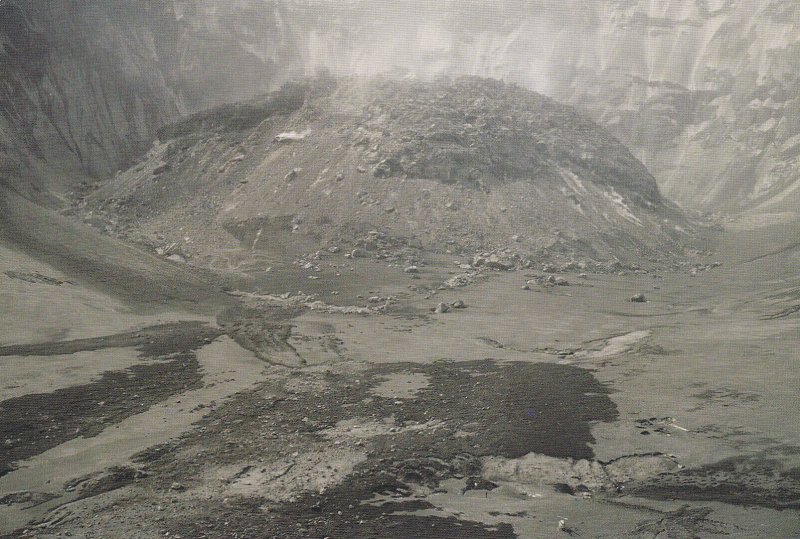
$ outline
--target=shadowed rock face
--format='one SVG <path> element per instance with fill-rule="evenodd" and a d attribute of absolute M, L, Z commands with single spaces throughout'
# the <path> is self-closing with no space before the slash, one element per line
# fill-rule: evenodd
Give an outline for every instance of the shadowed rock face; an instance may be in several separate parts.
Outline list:
<path fill-rule="evenodd" d="M 46 188 L 60 171 L 104 177 L 131 161 L 153 137 L 157 128 L 183 114 L 265 92 L 290 79 L 324 69 L 338 75 L 389 73 L 422 77 L 465 74 L 493 77 L 515 82 L 581 108 L 629 145 L 655 176 L 667 196 L 692 208 L 785 210 L 796 207 L 800 138 L 797 52 L 800 45 L 800 9 L 792 0 L 702 1 L 599 1 L 509 0 L 494 3 L 405 0 L 388 5 L 370 0 L 343 2 L 257 2 L 253 0 L 191 2 L 154 0 L 138 3 L 58 0 L 51 2 L 4 2 L 0 9 L 0 65 L 5 83 L 0 90 L 0 149 L 5 153 L 3 179 L 27 177 L 14 185 L 30 191 L 32 178 Z"/>
<path fill-rule="evenodd" d="M 148 148 L 158 128 L 185 113 L 248 96 L 268 88 L 275 74 L 268 61 L 249 52 L 247 40 L 231 29 L 238 26 L 238 18 L 216 13 L 213 6 L 181 9 L 181 2 L 150 0 L 133 4 L 123 1 L 81 2 L 61 0 L 50 2 L 24 2 L 11 0 L 0 5 L 0 72 L 4 84 L 0 85 L 0 153 L 3 163 L 0 173 L 0 182 L 34 198 L 43 198 L 49 189 L 57 193 L 76 186 L 82 181 L 110 176 Z M 288 44 L 282 33 L 273 31 L 277 13 L 270 12 L 259 31 Z"/>
<path fill-rule="evenodd" d="M 113 2 L 97 4 L 59 1 L 34 3 L 6 2 L 0 8 L 0 70 L 4 83 L 0 89 L 0 148 L 6 168 L 1 172 L 3 181 L 28 194 L 69 183 L 56 177 L 83 175 L 105 176 L 143 150 L 144 144 L 152 135 L 152 126 L 178 114 L 178 103 L 169 87 L 168 66 L 156 58 L 157 50 L 147 54 L 149 35 L 170 32 L 155 25 L 144 30 L 145 14 Z M 23 177 L 24 181 L 9 181 Z"/>

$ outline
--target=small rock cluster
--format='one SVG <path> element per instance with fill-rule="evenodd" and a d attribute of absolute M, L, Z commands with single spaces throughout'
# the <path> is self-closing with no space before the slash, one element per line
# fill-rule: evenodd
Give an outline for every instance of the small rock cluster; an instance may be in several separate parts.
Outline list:
<path fill-rule="evenodd" d="M 529 290 L 532 285 L 547 286 L 569 286 L 570 282 L 566 278 L 552 274 L 548 275 L 538 275 L 526 281 L 526 283 L 521 287 L 525 290 Z"/>
<path fill-rule="evenodd" d="M 345 258 L 365 258 L 369 257 L 394 263 L 407 262 L 406 273 L 419 273 L 419 267 L 425 262 L 416 258 L 417 249 L 410 245 L 411 241 L 401 238 L 394 237 L 377 230 L 371 230 L 365 236 L 359 237 L 354 240 L 355 247 L 350 252 L 345 254 Z"/>
<path fill-rule="evenodd" d="M 456 300 L 456 301 L 452 303 L 440 302 L 436 306 L 430 310 L 437 314 L 442 314 L 450 312 L 453 309 L 464 309 L 467 307 L 464 301 L 460 300 Z"/>
<path fill-rule="evenodd" d="M 479 253 L 473 256 L 471 263 L 472 267 L 477 268 L 483 268 L 501 271 L 510 271 L 516 269 L 532 267 L 533 261 L 507 249 L 505 250 Z"/>
<path fill-rule="evenodd" d="M 689 275 L 693 277 L 698 275 L 699 273 L 704 272 L 710 271 L 722 265 L 720 262 L 713 262 L 709 264 L 700 265 L 696 265 L 692 266 L 689 270 Z"/>

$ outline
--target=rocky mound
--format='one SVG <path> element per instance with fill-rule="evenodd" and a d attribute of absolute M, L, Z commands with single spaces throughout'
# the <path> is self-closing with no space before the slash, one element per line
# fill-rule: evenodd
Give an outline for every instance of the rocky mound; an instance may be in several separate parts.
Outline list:
<path fill-rule="evenodd" d="M 195 2 L 148 0 L 144 6 L 121 0 L 51 0 L 47 2 L 2 1 L 0 9 L 0 185 L 8 185 L 32 199 L 44 200 L 127 167 L 151 142 L 157 129 L 180 115 L 247 98 L 323 66 L 338 75 L 396 73 L 428 77 L 438 74 L 490 76 L 517 83 L 579 108 L 621 139 L 656 177 L 663 192 L 684 207 L 733 214 L 746 211 L 774 222 L 797 217 L 800 195 L 800 114 L 798 52 L 800 45 L 800 4 L 793 0 L 662 0 L 656 8 L 650 0 L 500 0 L 492 3 L 397 0 L 389 6 L 383 0 L 288 0 L 266 3 L 261 0 L 199 0 Z"/>
<path fill-rule="evenodd" d="M 390 249 L 405 246 L 470 253 L 501 249 L 538 260 L 582 258 L 591 261 L 664 261 L 681 251 L 680 242 L 688 238 L 682 213 L 662 198 L 651 174 L 615 137 L 572 109 L 533 92 L 490 79 L 462 78 L 429 82 L 376 79 L 322 79 L 287 86 L 266 97 L 201 113 L 160 130 L 160 139 L 142 161 L 85 198 L 84 204 L 88 221 L 189 257 L 213 259 L 220 249 L 238 245 L 247 251 L 275 247 L 276 243 Z"/>

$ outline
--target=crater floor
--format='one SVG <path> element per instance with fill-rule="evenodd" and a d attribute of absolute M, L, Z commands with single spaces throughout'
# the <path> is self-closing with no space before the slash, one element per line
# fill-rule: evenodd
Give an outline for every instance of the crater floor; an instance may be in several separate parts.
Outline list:
<path fill-rule="evenodd" d="M 325 271 L 297 263 L 250 271 L 223 283 L 178 262 L 171 266 L 193 277 L 156 305 L 148 295 L 137 301 L 128 282 L 115 294 L 114 271 L 92 272 L 93 258 L 77 273 L 56 256 L 42 262 L 25 253 L 26 245 L 3 243 L 0 277 L 16 299 L 3 307 L 13 321 L 30 315 L 37 301 L 57 302 L 65 316 L 6 325 L 0 334 L 2 446 L 0 453 L 0 528 L 7 537 L 553 537 L 788 537 L 800 533 L 800 435 L 796 428 L 798 303 L 797 246 L 760 242 L 755 234 L 738 231 L 720 238 L 721 254 L 690 270 L 670 272 L 557 273 L 560 284 L 540 270 L 484 271 L 467 285 L 452 278 L 462 272 L 457 255 L 429 254 L 416 272 L 370 258 L 346 258 L 338 253 L 317 262 Z M 161 260 L 142 261 L 142 278 L 159 280 Z M 190 303 L 193 289 L 204 301 Z"/>

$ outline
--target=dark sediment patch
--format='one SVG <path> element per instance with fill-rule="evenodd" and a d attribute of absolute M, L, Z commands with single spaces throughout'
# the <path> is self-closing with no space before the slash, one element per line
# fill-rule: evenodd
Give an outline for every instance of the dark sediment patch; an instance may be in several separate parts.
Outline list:
<path fill-rule="evenodd" d="M 130 466 L 116 466 L 108 469 L 103 472 L 92 474 L 85 477 L 75 479 L 68 482 L 64 487 L 66 491 L 78 491 L 77 499 L 84 499 L 89 498 L 127 486 L 146 476 L 146 474 L 140 470 Z"/>
<path fill-rule="evenodd" d="M 304 364 L 305 360 L 301 357 L 288 341 L 291 335 L 292 325 L 288 321 L 302 312 L 302 308 L 265 306 L 258 309 L 248 308 L 240 305 L 227 308 L 217 316 L 217 323 L 222 327 L 223 331 L 242 347 L 253 352 L 259 358 L 269 363 L 275 363 L 274 356 L 274 351 L 290 351 L 296 358 L 296 365 Z"/>
<path fill-rule="evenodd" d="M 218 336 L 219 332 L 200 324 L 190 323 L 159 326 L 142 331 L 140 338 L 133 333 L 93 339 L 36 345 L 26 352 L 37 355 L 59 354 L 137 344 L 143 356 L 155 360 L 120 371 L 104 372 L 99 380 L 86 384 L 61 389 L 48 393 L 25 395 L 0 402 L 0 476 L 14 470 L 14 462 L 34 456 L 77 437 L 91 437 L 131 416 L 144 412 L 151 406 L 175 394 L 202 386 L 202 373 L 194 351 Z M 24 347 L 5 347 L 14 349 L 15 355 L 26 355 Z"/>
<path fill-rule="evenodd" d="M 590 431 L 591 421 L 610 421 L 616 418 L 616 406 L 608 397 L 609 390 L 588 371 L 577 367 L 545 363 L 535 364 L 520 363 L 500 364 L 490 361 L 466 364 L 438 363 L 420 370 L 431 378 L 431 386 L 420 392 L 419 397 L 394 414 L 402 420 L 426 421 L 429 415 L 457 423 L 477 422 L 481 427 L 475 437 L 469 441 L 478 455 L 495 455 L 511 458 L 517 458 L 533 452 L 556 457 L 579 459 L 590 459 L 594 456 L 589 444 L 594 441 Z"/>
<path fill-rule="evenodd" d="M 685 313 L 680 312 L 656 313 L 640 313 L 628 312 L 616 311 L 612 310 L 607 313 L 614 316 L 633 318 L 649 318 L 671 316 L 677 316 Z"/>
<path fill-rule="evenodd" d="M 270 381 L 221 405 L 199 423 L 199 428 L 176 444 L 167 444 L 133 459 L 145 468 L 150 486 L 165 493 L 176 482 L 190 489 L 201 484 L 202 471 L 208 461 L 220 466 L 285 459 L 292 451 L 324 451 L 333 443 L 325 432 L 343 420 L 383 421 L 390 417 L 397 430 L 363 439 L 357 446 L 368 457 L 340 482 L 323 491 L 302 492 L 289 502 L 275 502 L 258 497 L 232 496 L 224 503 L 213 499 L 181 508 L 162 525 L 171 533 L 195 537 L 371 537 L 377 538 L 442 537 L 516 538 L 510 524 L 493 525 L 415 513 L 433 508 L 427 502 L 411 497 L 415 488 L 436 488 L 442 481 L 453 478 L 463 480 L 465 490 L 481 476 L 481 456 L 500 455 L 512 458 L 533 452 L 568 458 L 592 458 L 590 425 L 594 421 L 611 421 L 617 418 L 616 406 L 608 397 L 609 390 L 584 369 L 565 365 L 485 362 L 439 362 L 427 365 L 397 364 L 369 367 L 355 375 L 331 371 L 316 375 L 316 383 L 303 386 L 306 373 L 295 371 L 293 389 Z M 425 374 L 430 384 L 411 398 L 400 399 L 377 396 L 372 390 L 392 374 Z M 203 453 L 203 459 L 185 459 L 185 451 Z M 425 424 L 436 424 L 435 428 L 408 428 Z M 477 485 L 484 490 L 494 487 L 489 483 Z"/>
<path fill-rule="evenodd" d="M 88 437 L 96 436 L 106 428 L 136 414 L 144 412 L 152 405 L 180 392 L 201 386 L 202 378 L 196 357 L 192 354 L 181 354 L 173 360 L 135 366 L 125 370 L 104 373 L 100 380 L 89 384 L 58 390 L 51 393 L 28 395 L 0 402 L 0 439 L 5 441 L 0 456 L 0 475 L 13 470 L 13 462 L 31 457 L 79 436 Z"/>
<path fill-rule="evenodd" d="M 56 494 L 36 492 L 24 491 L 19 491 L 0 496 L 0 505 L 8 505 L 25 504 L 30 508 L 47 502 L 58 497 Z"/>
<path fill-rule="evenodd" d="M 148 327 L 140 330 L 101 337 L 19 345 L 0 346 L 0 356 L 40 356 L 61 355 L 112 348 L 135 347 L 146 356 L 154 356 L 179 351 L 193 350 L 204 344 L 206 339 L 214 339 L 222 333 L 201 322 L 175 322 Z"/>
<path fill-rule="evenodd" d="M 424 458 L 434 455 L 441 459 L 452 459 L 467 455 L 475 457 L 498 456 L 517 458 L 532 452 L 559 458 L 593 459 L 591 425 L 595 422 L 616 420 L 617 408 L 608 396 L 610 389 L 597 380 L 590 371 L 575 366 L 544 363 L 501 363 L 491 360 L 469 362 L 442 361 L 426 365 L 402 363 L 376 366 L 359 374 L 357 381 L 331 371 L 325 374 L 326 390 L 322 392 L 294 393 L 279 387 L 271 387 L 279 396 L 272 398 L 248 398 L 246 393 L 236 401 L 235 409 L 225 421 L 221 421 L 216 411 L 203 421 L 206 430 L 201 438 L 216 434 L 241 441 L 241 451 L 226 451 L 219 454 L 220 463 L 238 459 L 260 448 L 256 442 L 264 421 L 269 421 L 269 429 L 275 436 L 305 434 L 319 439 L 319 431 L 336 426 L 337 421 L 354 418 L 393 418 L 398 427 L 435 421 L 441 425 L 435 432 L 419 431 L 407 436 L 378 437 L 373 441 L 376 454 L 389 450 L 389 445 L 405 459 Z M 374 395 L 371 390 L 391 374 L 424 374 L 431 382 L 412 399 L 398 399 Z M 469 435 L 453 436 L 459 430 L 469 431 Z"/>
<path fill-rule="evenodd" d="M 713 513 L 713 509 L 705 507 L 691 507 L 687 505 L 681 507 L 674 511 L 660 512 L 658 517 L 642 521 L 634 531 L 635 533 L 655 537 L 659 536 L 681 538 L 692 538 L 710 535 L 728 535 L 731 527 L 708 517 Z"/>
<path fill-rule="evenodd" d="M 800 468 L 787 468 L 777 460 L 767 458 L 746 456 L 726 459 L 716 463 L 698 468 L 682 470 L 676 473 L 664 474 L 638 484 L 627 485 L 625 490 L 628 494 L 661 500 L 713 501 L 744 506 L 758 506 L 781 510 L 785 509 L 800 510 Z"/>
<path fill-rule="evenodd" d="M 501 364 L 489 360 L 472 363 L 438 363 L 419 370 L 431 378 L 431 386 L 421 391 L 417 399 L 402 407 L 397 417 L 422 421 L 429 419 L 427 411 L 437 418 L 462 424 L 476 422 L 481 425 L 474 439 L 469 440 L 478 456 L 493 455 L 516 458 L 533 452 L 561 458 L 590 459 L 594 456 L 589 444 L 594 441 L 590 429 L 592 421 L 613 421 L 617 416 L 616 406 L 608 397 L 609 389 L 595 379 L 589 371 L 572 366 L 543 363 L 536 364 L 520 363 Z"/>
<path fill-rule="evenodd" d="M 170 533 L 201 538 L 224 537 L 279 537 L 283 539 L 305 539 L 311 537 L 330 537 L 374 539 L 447 538 L 494 539 L 517 539 L 512 526 L 506 523 L 492 525 L 458 518 L 412 514 L 416 511 L 433 509 L 432 505 L 423 501 L 392 502 L 380 505 L 353 505 L 354 500 L 365 499 L 373 494 L 370 489 L 349 480 L 323 501 L 311 497 L 302 499 L 295 503 L 270 508 L 269 513 L 263 510 L 263 500 L 241 498 L 230 502 L 224 507 L 214 504 L 204 507 L 200 519 L 195 515 L 174 519 L 169 525 Z"/>

